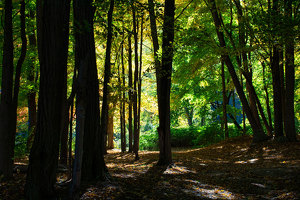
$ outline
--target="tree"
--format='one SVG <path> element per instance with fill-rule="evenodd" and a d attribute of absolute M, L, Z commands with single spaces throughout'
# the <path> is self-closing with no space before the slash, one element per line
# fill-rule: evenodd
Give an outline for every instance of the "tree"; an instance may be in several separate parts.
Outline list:
<path fill-rule="evenodd" d="M 159 136 L 159 141 L 160 153 L 159 158 L 158 165 L 168 165 L 172 163 L 171 146 L 170 120 L 170 100 L 171 78 L 172 69 L 173 53 L 174 31 L 175 0 L 165 0 L 165 8 L 164 15 L 163 32 L 162 55 L 161 69 L 159 69 L 157 85 L 158 89 L 158 94 L 159 122 L 158 132 Z"/>
<path fill-rule="evenodd" d="M 14 139 L 15 137 L 13 127 L 13 73 L 14 69 L 13 62 L 13 46 L 12 23 L 12 0 L 5 0 L 4 11 L 5 9 L 4 24 L 4 37 L 3 52 L 2 75 L 1 92 L 0 115 L 0 174 L 4 174 L 7 178 L 12 176 L 13 163 L 14 147 Z"/>
<path fill-rule="evenodd" d="M 129 148 L 128 152 L 132 152 L 133 150 L 133 137 L 132 120 L 132 100 L 133 96 L 132 91 L 132 56 L 131 39 L 131 34 L 129 31 L 128 36 L 128 82 L 129 92 L 128 90 L 129 104 L 128 108 L 129 110 L 128 126 L 129 132 Z"/>
<path fill-rule="evenodd" d="M 38 115 L 36 133 L 30 155 L 25 190 L 27 199 L 41 199 L 52 198 L 56 195 L 54 189 L 54 184 L 56 181 L 56 172 L 58 161 L 59 144 L 61 123 L 61 116 L 63 92 L 67 70 L 68 44 L 69 30 L 69 20 L 70 2 L 67 0 L 61 0 L 47 1 L 37 0 L 37 22 L 38 44 L 38 49 L 40 65 L 40 85 L 39 92 Z"/>
<path fill-rule="evenodd" d="M 285 87 L 285 119 L 284 124 L 285 124 L 284 128 L 286 135 L 287 139 L 290 141 L 295 141 L 297 140 L 296 135 L 295 120 L 294 102 L 295 92 L 295 75 L 294 52 L 294 32 L 293 28 L 292 7 L 292 0 L 285 0 L 284 3 L 285 7 L 284 10 L 287 23 L 286 35 L 285 40 L 285 78 L 286 76 Z"/>
<path fill-rule="evenodd" d="M 266 140 L 267 139 L 265 134 L 260 123 L 255 117 L 249 105 L 243 90 L 239 81 L 232 62 L 230 57 L 227 51 L 224 51 L 222 55 L 222 59 L 225 63 L 226 64 L 236 89 L 243 106 L 245 112 L 250 123 L 252 129 L 254 133 L 253 134 L 253 142 L 257 142 Z M 209 0 L 209 5 L 208 5 L 212 15 L 216 30 L 219 42 L 221 47 L 225 49 L 227 48 L 227 46 L 225 40 L 224 33 L 220 30 L 223 28 L 221 27 L 222 23 L 221 15 L 219 14 L 217 9 L 215 0 Z"/>

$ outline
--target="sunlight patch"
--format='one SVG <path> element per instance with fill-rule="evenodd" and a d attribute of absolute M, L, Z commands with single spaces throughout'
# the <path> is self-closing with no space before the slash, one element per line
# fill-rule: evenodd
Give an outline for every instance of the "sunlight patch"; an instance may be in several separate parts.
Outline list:
<path fill-rule="evenodd" d="M 186 180 L 184 181 L 191 183 L 188 185 L 188 189 L 183 189 L 183 193 L 184 192 L 188 194 L 192 194 L 198 197 L 205 197 L 211 199 L 236 199 L 237 197 L 232 193 L 226 190 L 213 186 L 211 186 L 207 184 L 203 184 L 197 181 L 191 180 Z"/>
<path fill-rule="evenodd" d="M 196 173 L 195 171 L 187 169 L 186 167 L 174 165 L 172 167 L 168 167 L 164 172 L 163 174 L 179 174 L 192 173 Z"/>

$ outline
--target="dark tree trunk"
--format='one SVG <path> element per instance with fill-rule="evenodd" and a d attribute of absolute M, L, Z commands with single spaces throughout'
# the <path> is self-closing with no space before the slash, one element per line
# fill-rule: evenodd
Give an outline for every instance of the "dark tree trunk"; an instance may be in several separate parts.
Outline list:
<path fill-rule="evenodd" d="M 142 53 L 143 47 L 142 49 L 143 43 L 143 24 L 144 20 L 143 18 L 143 14 L 142 12 L 141 19 L 141 27 L 140 44 L 140 62 L 138 80 L 138 111 L 137 115 L 138 119 L 137 129 L 137 145 L 136 160 L 138 159 L 139 141 L 140 134 L 141 114 L 141 97 L 142 89 L 141 91 L 142 83 Z"/>
<path fill-rule="evenodd" d="M 72 98 L 70 103 L 70 109 L 71 107 L 70 114 L 69 131 L 68 145 L 69 149 L 68 154 L 69 163 L 67 164 L 69 164 L 69 168 L 72 169 L 73 158 L 72 155 L 72 149 L 73 133 L 73 122 L 74 106 L 74 98 Z"/>
<path fill-rule="evenodd" d="M 159 125 L 158 129 L 160 153 L 159 158 L 158 165 L 168 165 L 172 163 L 171 144 L 170 119 L 170 98 L 171 80 L 173 53 L 174 29 L 175 2 L 174 0 L 165 0 L 164 22 L 163 25 L 163 33 L 162 56 L 162 63 L 161 70 L 159 70 L 159 77 L 157 77 L 158 81 L 158 97 L 159 119 Z"/>
<path fill-rule="evenodd" d="M 65 76 L 65 81 L 64 85 L 65 87 L 63 90 L 63 98 L 62 100 L 63 104 L 61 112 L 62 116 L 61 128 L 60 135 L 60 164 L 67 165 L 68 155 L 68 134 L 69 116 L 69 107 L 67 99 L 67 76 Z"/>
<path fill-rule="evenodd" d="M 269 124 L 271 132 L 267 133 L 270 135 L 268 136 L 273 136 L 272 118 L 270 106 L 269 99 L 269 94 L 267 85 L 265 79 L 265 68 L 266 68 L 264 63 L 262 63 L 263 71 L 263 79 L 264 87 L 265 95 L 267 96 L 265 96 L 267 111 Z"/>
<path fill-rule="evenodd" d="M 148 0 L 149 7 L 150 23 L 151 33 L 153 46 L 154 52 L 154 57 L 156 73 L 156 78 L 157 84 L 158 86 L 158 79 L 161 67 L 160 60 L 159 62 L 158 55 L 159 45 L 158 38 L 156 22 L 156 18 L 154 10 L 154 5 L 153 0 Z M 157 86 L 157 93 L 159 93 L 158 90 L 159 89 Z"/>
<path fill-rule="evenodd" d="M 17 119 L 17 114 L 18 100 L 20 84 L 20 79 L 22 66 L 25 60 L 27 49 L 27 40 L 26 36 L 25 19 L 25 2 L 26 1 L 22 0 L 20 2 L 20 19 L 21 25 L 20 23 L 21 28 L 20 33 L 21 31 L 21 38 L 22 42 L 21 49 L 21 53 L 16 66 L 15 78 L 14 82 L 13 107 L 12 116 L 13 114 L 13 134 L 11 137 L 12 145 L 11 149 L 12 155 L 12 159 L 13 157 L 14 153 L 15 133 L 16 133 Z"/>
<path fill-rule="evenodd" d="M 14 145 L 14 136 L 15 132 L 13 128 L 14 123 L 13 122 L 13 75 L 14 68 L 13 63 L 13 46 L 12 23 L 12 0 L 5 0 L 4 5 L 5 14 L 4 15 L 4 35 L 2 69 L 1 99 L 0 108 L 0 173 L 9 178 L 12 177 L 13 169 L 13 159 L 14 151 L 13 153 Z"/>
<path fill-rule="evenodd" d="M 40 64 L 40 82 L 37 125 L 35 139 L 30 153 L 29 164 L 25 189 L 27 199 L 47 199 L 54 198 L 56 194 L 54 190 L 54 184 L 56 181 L 56 172 L 58 161 L 59 145 L 61 122 L 61 116 L 63 91 L 67 69 L 68 45 L 70 0 L 41 1 L 37 0 L 37 15 L 38 48 Z"/>
<path fill-rule="evenodd" d="M 114 6 L 114 0 L 110 0 L 110 7 L 108 13 L 108 19 L 107 23 L 108 27 L 107 39 L 106 48 L 106 53 L 104 71 L 104 75 L 103 94 L 103 100 L 101 114 L 101 127 L 100 132 L 101 130 L 101 135 L 103 138 L 104 146 L 103 153 L 106 153 L 106 142 L 105 138 L 107 137 L 108 117 L 108 108 L 109 104 L 108 102 L 109 90 L 108 85 L 110 81 L 111 71 L 111 46 L 113 33 L 112 32 L 112 18 Z"/>
<path fill-rule="evenodd" d="M 121 146 L 122 152 L 125 152 L 126 150 L 126 132 L 125 113 L 125 80 L 125 73 L 124 56 L 124 49 L 123 44 L 122 42 L 121 51 L 121 57 L 122 75 L 122 88 L 123 88 L 122 90 L 121 113 L 120 113 L 122 117 L 121 124 L 123 128 L 122 132 L 121 132 L 123 140 L 121 142 Z"/>
<path fill-rule="evenodd" d="M 277 44 L 274 40 L 275 44 L 273 46 L 273 50 L 271 66 L 272 75 L 273 83 L 273 91 L 274 111 L 274 126 L 275 138 L 279 138 L 284 136 L 283 133 L 283 120 L 282 115 L 283 117 L 282 108 L 282 93 L 281 89 L 280 72 L 280 59 L 279 44 Z M 279 10 L 278 5 L 278 1 L 274 0 L 273 3 L 274 18 L 277 19 Z"/>
<path fill-rule="evenodd" d="M 184 107 L 185 112 L 188 122 L 189 127 L 192 127 L 193 125 L 193 112 L 194 112 L 193 108 L 191 108 L 187 106 Z"/>
<path fill-rule="evenodd" d="M 129 89 L 128 93 L 129 99 L 129 107 L 128 105 L 129 112 L 128 110 L 129 114 L 128 122 L 129 124 L 128 126 L 129 130 L 129 148 L 128 152 L 132 152 L 133 150 L 133 135 L 132 118 L 132 96 L 133 98 L 132 91 L 132 56 L 131 39 L 131 33 L 128 33 L 128 66 L 129 70 L 128 75 L 128 85 Z"/>
<path fill-rule="evenodd" d="M 113 149 L 114 147 L 113 139 L 114 131 L 113 127 L 114 127 L 113 119 L 114 113 L 109 113 L 108 120 L 107 135 L 108 135 L 107 144 L 107 149 Z"/>
<path fill-rule="evenodd" d="M 133 150 L 135 154 L 135 160 L 137 160 L 139 159 L 138 152 L 138 128 L 138 104 L 137 100 L 138 74 L 139 69 L 138 56 L 138 28 L 136 16 L 136 9 L 135 5 L 132 4 L 132 8 L 133 24 L 134 45 L 134 54 L 135 54 L 134 58 L 135 64 L 134 77 L 134 85 L 133 98 L 133 102 L 134 124 L 133 128 L 134 134 L 133 132 L 134 137 L 134 141 Z"/>
<path fill-rule="evenodd" d="M 222 88 L 223 102 L 222 106 L 223 110 L 223 113 L 224 135 L 226 139 L 229 138 L 228 128 L 227 117 L 227 111 L 226 107 L 227 103 L 226 104 L 227 100 L 226 91 L 225 78 L 225 74 L 224 63 L 222 60 L 221 65 L 221 70 L 222 84 Z"/>
<path fill-rule="evenodd" d="M 36 127 L 37 112 L 36 111 L 36 93 L 35 89 L 31 89 L 28 93 L 27 95 L 28 105 L 28 119 L 29 117 L 28 124 L 28 132 L 29 134 L 27 142 L 27 147 L 28 151 L 30 150 L 32 145 L 35 131 Z M 30 64 L 27 76 L 27 78 L 30 83 L 35 85 L 37 81 L 37 77 L 35 80 L 35 63 L 36 57 L 32 56 L 30 59 L 31 64 Z M 29 46 L 31 50 L 36 50 L 36 39 L 35 32 L 33 31 L 28 31 Z M 33 11 L 31 9 L 30 11 L 30 20 L 34 20 L 35 15 Z M 34 29 L 34 27 L 31 28 Z"/>
<path fill-rule="evenodd" d="M 257 121 L 252 112 L 240 83 L 236 73 L 232 62 L 228 54 L 229 53 L 222 54 L 222 58 L 226 64 L 238 94 L 241 101 L 244 109 L 249 121 L 253 131 L 253 142 L 257 142 L 266 140 L 267 138 L 262 128 L 261 124 Z M 219 13 L 218 13 L 216 5 L 215 0 L 210 0 L 210 7 L 212 15 L 215 25 L 217 34 L 220 44 L 221 48 L 226 48 L 225 38 L 224 37 L 224 33 L 220 31 L 221 27 L 221 21 Z"/>
<path fill-rule="evenodd" d="M 285 5 L 285 16 L 287 20 L 288 24 L 288 29 L 285 40 L 285 61 L 286 59 L 285 68 L 286 81 L 285 84 L 286 84 L 285 101 L 286 106 L 285 113 L 285 122 L 284 120 L 285 125 L 284 127 L 287 139 L 290 141 L 295 141 L 297 140 L 296 136 L 295 119 L 294 102 L 295 90 L 295 76 L 294 53 L 294 35 L 293 26 L 292 21 L 293 23 L 292 14 L 292 0 L 286 0 L 284 1 Z"/>

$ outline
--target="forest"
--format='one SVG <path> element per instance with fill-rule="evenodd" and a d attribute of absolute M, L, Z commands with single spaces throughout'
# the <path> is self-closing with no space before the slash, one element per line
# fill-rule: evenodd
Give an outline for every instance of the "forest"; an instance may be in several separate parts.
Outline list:
<path fill-rule="evenodd" d="M 109 0 L 0 0 L 0 64 L 0 200 L 95 199 L 300 199 L 300 30 L 300 2 L 295 0 Z"/>

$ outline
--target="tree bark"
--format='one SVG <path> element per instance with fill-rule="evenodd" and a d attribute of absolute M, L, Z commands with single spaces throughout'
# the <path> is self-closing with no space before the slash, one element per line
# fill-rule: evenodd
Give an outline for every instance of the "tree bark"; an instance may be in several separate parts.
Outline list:
<path fill-rule="evenodd" d="M 134 137 L 134 141 L 133 150 L 135 154 L 135 160 L 139 160 L 138 151 L 139 147 L 138 138 L 138 107 L 137 94 L 138 88 L 137 90 L 138 84 L 138 74 L 139 69 L 138 56 L 138 28 L 136 16 L 136 8 L 134 4 L 132 4 L 132 10 L 133 22 L 133 26 L 134 46 L 134 51 L 135 57 L 134 61 L 135 65 L 134 76 L 134 82 L 133 87 L 134 85 L 133 96 L 133 102 L 134 124 L 133 128 L 134 134 L 133 132 Z"/>
<path fill-rule="evenodd" d="M 175 0 L 165 0 L 165 8 L 164 15 L 163 32 L 162 55 L 162 61 L 161 70 L 158 78 L 158 97 L 159 119 L 159 125 L 158 130 L 160 147 L 160 151 L 158 165 L 168 165 L 172 163 L 171 144 L 170 119 L 170 100 L 171 78 L 172 69 L 173 53 L 174 31 Z"/>
<path fill-rule="evenodd" d="M 4 15 L 4 38 L 3 49 L 2 72 L 1 94 L 0 113 L 0 174 L 2 174 L 8 178 L 12 177 L 13 169 L 13 158 L 14 140 L 13 119 L 13 73 L 14 69 L 13 62 L 13 49 L 12 16 L 12 0 L 5 0 L 4 5 L 5 14 Z"/>
<path fill-rule="evenodd" d="M 38 49 L 40 64 L 40 82 L 37 125 L 35 139 L 30 153 L 28 170 L 25 189 L 27 199 L 48 199 L 53 198 L 57 195 L 54 190 L 54 184 L 56 181 L 56 171 L 58 162 L 59 144 L 61 121 L 61 115 L 63 91 L 67 69 L 69 26 L 69 18 L 70 0 L 61 0 L 47 1 L 37 0 L 37 17 Z"/>
<path fill-rule="evenodd" d="M 280 59 L 279 44 L 274 41 L 276 43 L 274 44 L 273 45 L 273 50 L 271 66 L 272 75 L 273 83 L 273 91 L 274 111 L 274 126 L 275 138 L 279 138 L 284 136 L 283 133 L 283 120 L 282 115 L 283 117 L 282 108 L 282 93 L 281 89 L 280 72 L 280 63 L 279 65 Z M 278 18 L 278 13 L 276 12 L 279 12 L 278 2 L 277 0 L 273 0 L 273 8 L 274 14 L 273 18 L 274 17 L 276 21 Z M 276 35 L 275 31 L 277 30 L 273 27 L 274 29 L 274 36 Z"/>
<path fill-rule="evenodd" d="M 132 56 L 131 39 L 131 34 L 129 31 L 128 36 L 128 70 L 129 68 L 128 75 L 128 85 L 129 89 L 128 93 L 129 99 L 129 107 L 128 105 L 129 112 L 128 110 L 129 114 L 128 123 L 130 124 L 128 125 L 129 131 L 129 148 L 128 152 L 132 152 L 133 150 L 133 139 L 132 114 L 132 78 Z"/>
<path fill-rule="evenodd" d="M 264 87 L 265 95 L 267 96 L 265 96 L 267 111 L 269 124 L 271 131 L 271 135 L 269 132 L 269 136 L 273 136 L 272 118 L 270 106 L 269 99 L 269 94 L 267 85 L 265 79 L 265 68 L 266 68 L 264 63 L 262 63 L 263 71 L 263 79 Z"/>
<path fill-rule="evenodd" d="M 28 93 L 27 95 L 28 105 L 28 119 L 29 117 L 28 124 L 28 131 L 29 135 L 27 141 L 27 148 L 29 152 L 30 150 L 33 142 L 36 125 L 37 116 L 36 105 L 36 93 L 35 89 L 31 89 Z M 32 56 L 30 59 L 31 64 L 30 64 L 27 76 L 27 78 L 30 83 L 31 84 L 35 85 L 37 82 L 37 78 L 35 78 L 35 63 L 36 57 Z M 35 32 L 33 31 L 28 31 L 29 46 L 32 51 L 36 51 L 36 39 Z M 33 20 L 35 16 L 34 11 L 30 10 L 29 12 L 30 19 Z"/>
<path fill-rule="evenodd" d="M 114 0 L 110 0 L 110 7 L 109 7 L 107 23 L 108 27 L 107 39 L 106 48 L 106 53 L 104 71 L 104 76 L 103 95 L 103 99 L 101 115 L 101 135 L 103 138 L 104 143 L 104 147 L 103 152 L 106 153 L 106 142 L 105 138 L 107 137 L 108 117 L 108 107 L 109 105 L 108 100 L 109 90 L 108 85 L 110 81 L 111 71 L 111 46 L 113 33 L 112 32 L 112 18 L 114 6 Z"/>
<path fill-rule="evenodd" d="M 114 136 L 114 124 L 113 122 L 114 118 L 113 120 L 114 113 L 109 113 L 108 120 L 108 125 L 107 130 L 108 138 L 107 149 L 113 149 L 114 147 L 113 138 L 114 138 L 113 134 Z M 112 112 L 111 110 L 110 112 Z"/>
<path fill-rule="evenodd" d="M 125 152 L 126 150 L 126 129 L 125 116 L 126 118 L 125 111 L 125 89 L 125 73 L 124 56 L 124 49 L 123 44 L 122 42 L 121 52 L 121 56 L 122 74 L 122 89 L 123 87 L 122 94 L 121 109 L 121 113 L 120 113 L 122 117 L 121 124 L 123 128 L 122 132 L 121 132 L 123 140 L 121 142 L 121 146 L 122 152 Z"/>
<path fill-rule="evenodd" d="M 285 85 L 286 83 L 285 102 L 286 106 L 285 113 L 285 119 L 284 123 L 285 125 L 284 127 L 287 139 L 290 141 L 295 141 L 297 140 L 296 136 L 295 119 L 294 102 L 295 90 L 295 80 L 294 47 L 294 36 L 292 12 L 292 0 L 286 0 L 284 1 L 285 7 L 285 16 L 288 22 L 288 29 L 287 33 L 285 40 L 285 61 L 286 59 L 285 68 L 285 74 L 286 80 Z"/>
<path fill-rule="evenodd" d="M 227 100 L 226 91 L 225 78 L 225 74 L 224 63 L 222 60 L 221 65 L 221 69 L 222 85 L 223 102 L 222 109 L 223 107 L 223 117 L 224 131 L 224 135 L 227 140 L 229 137 L 228 129 L 227 116 L 227 111 L 226 107 L 227 103 L 226 104 Z"/>

